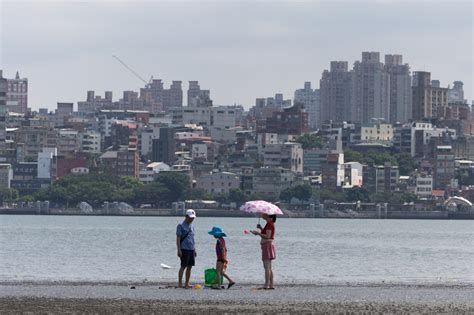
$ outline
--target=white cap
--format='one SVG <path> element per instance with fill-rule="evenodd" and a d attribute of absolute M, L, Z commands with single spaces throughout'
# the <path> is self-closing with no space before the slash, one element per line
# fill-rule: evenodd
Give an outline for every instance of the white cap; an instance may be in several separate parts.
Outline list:
<path fill-rule="evenodd" d="M 186 216 L 190 217 L 191 218 L 195 218 L 196 216 L 195 211 L 192 209 L 188 209 L 186 212 Z"/>

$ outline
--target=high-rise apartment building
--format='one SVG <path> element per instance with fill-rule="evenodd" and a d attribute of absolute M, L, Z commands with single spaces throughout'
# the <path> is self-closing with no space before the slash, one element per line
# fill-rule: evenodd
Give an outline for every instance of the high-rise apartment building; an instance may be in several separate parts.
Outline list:
<path fill-rule="evenodd" d="M 282 108 L 291 107 L 292 101 L 291 103 L 291 99 L 286 99 L 285 101 L 283 94 L 281 93 L 276 93 L 274 97 L 260 98 L 256 98 L 256 103 L 255 108 L 260 109 L 267 107 L 280 109 Z"/>
<path fill-rule="evenodd" d="M 423 72 L 419 71 L 413 73 L 412 98 L 412 117 L 414 121 L 419 121 L 425 118 L 432 118 L 432 107 L 431 96 L 432 98 L 431 76 L 430 72 Z"/>
<path fill-rule="evenodd" d="M 253 173 L 252 184 L 252 192 L 261 195 L 270 200 L 276 200 L 279 198 L 282 191 L 292 186 L 297 182 L 297 178 L 295 174 L 291 170 L 280 167 L 263 167 L 254 169 Z"/>
<path fill-rule="evenodd" d="M 102 96 L 95 95 L 95 91 L 87 91 L 87 100 L 78 102 L 78 112 L 83 115 L 92 114 L 100 110 L 105 109 L 113 109 L 112 96 L 112 91 L 105 91 L 105 98 L 100 97 Z"/>
<path fill-rule="evenodd" d="M 178 107 L 182 107 L 183 105 L 183 100 L 182 81 L 172 81 L 172 83 L 169 89 L 167 89 L 163 90 L 163 102 L 162 100 L 163 109 L 166 110 L 169 108 Z"/>
<path fill-rule="evenodd" d="M 57 108 L 55 112 L 56 118 L 57 118 L 57 122 L 59 125 L 63 125 L 66 121 L 68 117 L 72 116 L 74 104 L 72 103 L 64 103 L 58 102 L 57 104 Z"/>
<path fill-rule="evenodd" d="M 322 171 L 322 166 L 326 163 L 329 150 L 327 149 L 305 149 L 303 152 L 303 169 L 304 175 L 320 175 Z"/>
<path fill-rule="evenodd" d="M 384 144 L 391 145 L 394 134 L 394 130 L 393 129 L 392 124 L 384 123 L 369 123 L 361 126 L 360 141 L 363 143 L 380 143 Z"/>
<path fill-rule="evenodd" d="M 7 98 L 7 104 L 12 107 L 13 111 L 21 113 L 26 113 L 28 108 L 28 78 L 21 78 L 17 71 L 15 79 L 7 79 L 7 92 L 6 96 Z"/>
<path fill-rule="evenodd" d="M 332 121 L 335 122 L 350 121 L 358 123 L 368 123 L 375 119 L 393 123 L 398 122 L 406 122 L 411 119 L 412 111 L 412 95 L 410 69 L 408 64 L 403 64 L 403 55 L 385 55 L 385 64 L 380 62 L 380 52 L 362 52 L 362 60 L 354 63 L 353 70 L 349 71 L 347 61 L 332 61 L 330 69 L 323 72 L 320 84 L 321 123 Z"/>
<path fill-rule="evenodd" d="M 163 93 L 163 84 L 162 80 L 155 79 L 150 82 L 146 87 L 140 89 L 140 99 L 152 108 L 154 108 L 155 112 L 163 109 L 162 103 Z"/>
<path fill-rule="evenodd" d="M 303 174 L 303 150 L 301 144 L 297 143 L 292 143 L 288 142 L 281 144 L 269 144 L 264 147 L 262 151 L 263 165 L 266 167 L 282 167 L 290 170 L 293 172 Z"/>
<path fill-rule="evenodd" d="M 461 81 L 454 81 L 453 83 L 453 87 L 449 88 L 448 95 L 448 102 L 451 103 L 456 103 L 465 102 L 464 95 L 463 86 L 463 82 Z"/>
<path fill-rule="evenodd" d="M 285 100 L 283 94 L 281 93 L 277 93 L 276 92 L 275 97 L 268 97 L 266 100 L 266 106 L 271 107 L 283 108 L 290 107 L 291 105 L 291 100 L 289 99 Z"/>
<path fill-rule="evenodd" d="M 332 152 L 327 155 L 326 162 L 322 166 L 322 188 L 333 191 L 336 191 L 341 189 L 344 183 L 345 174 L 344 155 L 343 153 L 338 153 Z"/>
<path fill-rule="evenodd" d="M 187 106 L 194 106 L 194 99 L 198 97 L 200 93 L 200 86 L 198 81 L 189 81 L 189 86 L 187 94 Z"/>
<path fill-rule="evenodd" d="M 7 110 L 6 106 L 7 92 L 7 79 L 3 77 L 3 72 L 4 71 L 0 70 L 0 162 L 6 160 L 6 122 Z"/>
<path fill-rule="evenodd" d="M 195 124 L 200 125 L 207 128 L 216 127 L 214 128 L 227 129 L 232 128 L 238 125 L 239 120 L 242 115 L 243 109 L 241 106 L 232 106 L 220 106 L 204 108 L 194 107 L 188 107 L 183 109 L 182 114 L 182 124 Z"/>
<path fill-rule="evenodd" d="M 352 74 L 348 70 L 348 61 L 332 61 L 330 65 L 330 71 L 326 70 L 323 73 L 320 82 L 320 100 L 321 106 L 320 124 L 329 121 L 339 122 L 351 120 L 351 90 Z"/>
<path fill-rule="evenodd" d="M 438 80 L 430 80 L 431 76 L 430 72 L 414 72 L 413 76 L 412 95 L 413 102 L 412 107 L 412 117 L 414 121 L 418 120 L 436 118 L 446 118 L 448 116 L 448 93 L 449 89 L 440 87 L 440 84 Z"/>
<path fill-rule="evenodd" d="M 317 89 L 311 89 L 311 82 L 304 82 L 304 88 L 296 90 L 294 96 L 294 102 L 297 103 L 302 104 L 308 114 L 308 124 L 310 129 L 314 130 L 319 127 L 320 117 L 321 116 L 320 109 L 320 91 Z"/>
<path fill-rule="evenodd" d="M 385 70 L 389 77 L 387 87 L 388 91 L 390 115 L 389 123 L 394 123 L 398 122 L 403 123 L 407 122 L 411 119 L 412 113 L 412 94 L 410 68 L 408 64 L 403 64 L 402 55 L 385 55 Z"/>
<path fill-rule="evenodd" d="M 434 188 L 444 190 L 451 184 L 454 177 L 454 171 L 455 167 L 454 158 L 454 154 L 451 145 L 436 145 L 433 161 L 434 167 Z"/>
<path fill-rule="evenodd" d="M 166 111 L 167 110 L 174 107 L 183 107 L 183 94 L 181 84 L 182 86 L 182 81 L 173 81 L 169 89 L 164 89 L 162 80 L 158 79 L 154 79 L 153 81 L 144 88 L 140 88 L 140 100 L 146 104 L 142 105 L 145 108 L 150 108 L 151 111 L 156 112 L 159 108 Z"/>
<path fill-rule="evenodd" d="M 159 129 L 159 139 L 152 139 L 152 160 L 155 162 L 163 162 L 169 165 L 173 165 L 176 159 L 175 156 L 176 145 L 175 136 L 175 129 L 171 127 L 164 127 Z"/>
<path fill-rule="evenodd" d="M 257 128 L 257 133 L 270 133 L 292 135 L 300 135 L 309 131 L 308 124 L 308 113 L 304 112 L 300 105 L 296 104 L 293 107 L 287 108 L 274 112 L 272 116 L 263 120 L 258 121 Z"/>
<path fill-rule="evenodd" d="M 128 148 L 127 150 L 119 150 L 117 153 L 116 174 L 119 176 L 128 176 L 136 178 L 140 177 L 139 176 L 139 155 L 135 149 Z"/>
<path fill-rule="evenodd" d="M 193 90 L 195 91 L 191 91 L 191 97 L 188 90 L 188 107 L 199 108 L 208 108 L 212 107 L 213 103 L 210 97 L 210 90 L 201 90 L 197 91 Z"/>
<path fill-rule="evenodd" d="M 375 193 L 393 192 L 393 191 L 397 190 L 399 179 L 399 171 L 398 166 L 393 166 L 388 162 L 383 165 L 365 165 L 363 168 L 363 186 L 369 191 Z"/>
<path fill-rule="evenodd" d="M 101 136 L 100 132 L 92 130 L 85 130 L 79 133 L 79 147 L 81 152 L 83 152 L 91 154 L 100 154 L 101 152 Z"/>
<path fill-rule="evenodd" d="M 23 149 L 24 158 L 31 160 L 36 160 L 38 156 L 38 153 L 47 148 L 53 148 L 57 146 L 58 132 L 55 128 L 45 127 L 23 126 L 20 131 L 15 134 L 15 142 L 23 144 L 24 148 Z"/>
<path fill-rule="evenodd" d="M 386 73 L 384 65 L 380 60 L 380 52 L 362 52 L 362 60 L 354 62 L 352 88 L 352 117 L 354 122 L 368 123 L 374 118 L 378 119 L 382 118 L 386 121 L 390 121 L 390 108 L 387 85 L 388 85 L 388 77 Z"/>
<path fill-rule="evenodd" d="M 432 106 L 431 104 L 432 112 L 432 117 L 435 118 L 447 118 L 448 114 L 447 112 L 448 108 L 448 93 L 449 89 L 447 88 L 443 88 L 438 85 L 436 86 L 432 86 L 431 90 L 431 94 L 432 94 L 431 98 Z"/>

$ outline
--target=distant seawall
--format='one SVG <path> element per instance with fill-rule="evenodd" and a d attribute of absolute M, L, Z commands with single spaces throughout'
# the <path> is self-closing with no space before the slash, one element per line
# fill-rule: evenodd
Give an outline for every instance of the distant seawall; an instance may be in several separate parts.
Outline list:
<path fill-rule="evenodd" d="M 184 216 L 184 214 L 171 209 L 135 209 L 132 211 L 123 212 L 117 211 L 108 211 L 98 210 L 88 213 L 76 208 L 66 209 L 57 208 L 52 208 L 47 211 L 39 211 L 33 208 L 15 208 L 7 209 L 0 209 L 0 214 L 31 215 L 70 215 L 93 216 Z M 199 216 L 206 217 L 251 217 L 255 215 L 236 210 L 216 209 L 195 209 Z"/>
<path fill-rule="evenodd" d="M 388 211 L 382 214 L 376 211 L 368 211 L 357 213 L 354 212 L 346 213 L 339 211 L 325 210 L 322 214 L 321 212 L 301 211 L 285 211 L 284 217 L 295 218 L 329 218 L 352 219 L 455 219 L 470 220 L 474 219 L 474 212 L 450 212 L 446 210 L 440 211 Z M 69 215 L 92 216 L 183 216 L 183 212 L 170 209 L 135 209 L 132 211 L 110 211 L 98 210 L 88 213 L 76 208 L 67 209 L 61 208 L 51 208 L 46 211 L 33 208 L 1 208 L 0 214 L 23 215 Z M 195 209 L 199 216 L 204 217 L 255 217 L 257 214 L 249 214 L 238 210 L 222 209 Z"/>

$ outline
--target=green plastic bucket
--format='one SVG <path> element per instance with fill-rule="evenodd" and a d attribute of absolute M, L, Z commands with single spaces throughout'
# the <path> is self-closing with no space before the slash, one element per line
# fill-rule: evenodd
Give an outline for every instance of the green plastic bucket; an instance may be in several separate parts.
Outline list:
<path fill-rule="evenodd" d="M 205 286 L 209 287 L 217 284 L 217 273 L 215 268 L 208 268 L 210 269 L 206 269 L 204 273 L 205 279 Z M 221 275 L 221 278 L 220 283 L 223 284 L 223 275 Z"/>

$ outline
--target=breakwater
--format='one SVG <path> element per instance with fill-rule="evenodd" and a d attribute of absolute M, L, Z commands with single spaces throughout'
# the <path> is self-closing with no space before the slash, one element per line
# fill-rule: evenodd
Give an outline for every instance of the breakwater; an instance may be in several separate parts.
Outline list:
<path fill-rule="evenodd" d="M 295 218 L 325 218 L 358 219 L 462 219 L 469 220 L 474 219 L 474 211 L 462 211 L 456 212 L 445 210 L 435 210 L 431 211 L 427 210 L 418 211 L 412 210 L 391 210 L 381 207 L 362 211 L 327 209 L 297 210 L 289 210 L 283 209 L 285 214 L 284 217 Z M 73 215 L 96 216 L 183 216 L 182 210 L 170 209 L 136 209 L 124 211 L 107 209 L 95 209 L 92 211 L 86 212 L 78 208 L 51 208 L 47 209 L 39 208 L 1 208 L 0 214 L 29 215 Z M 195 209 L 200 217 L 251 217 L 255 215 L 245 213 L 235 209 Z"/>

